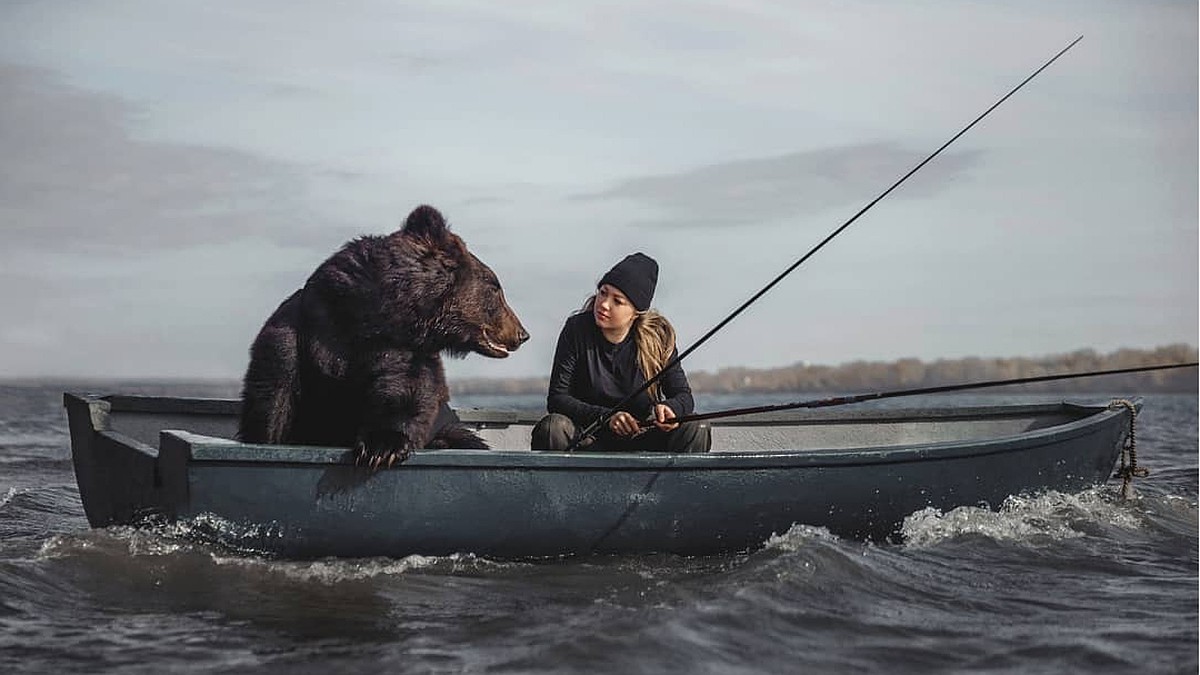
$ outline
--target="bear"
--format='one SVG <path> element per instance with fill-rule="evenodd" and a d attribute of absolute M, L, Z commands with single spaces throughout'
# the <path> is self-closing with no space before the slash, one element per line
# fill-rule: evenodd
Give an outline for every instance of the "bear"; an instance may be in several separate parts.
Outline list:
<path fill-rule="evenodd" d="M 439 210 L 423 204 L 412 211 L 400 229 L 387 236 L 362 236 L 349 241 L 315 269 L 302 288 L 284 300 L 267 320 L 251 345 L 249 363 L 244 377 L 238 439 L 247 443 L 316 445 L 353 448 L 355 462 L 376 469 L 404 461 L 417 448 L 489 448 L 481 438 L 462 425 L 448 406 L 449 394 L 441 354 L 464 358 L 470 351 L 492 358 L 505 358 L 530 337 L 506 299 L 495 273 L 467 249 L 462 239 L 451 232 Z"/>

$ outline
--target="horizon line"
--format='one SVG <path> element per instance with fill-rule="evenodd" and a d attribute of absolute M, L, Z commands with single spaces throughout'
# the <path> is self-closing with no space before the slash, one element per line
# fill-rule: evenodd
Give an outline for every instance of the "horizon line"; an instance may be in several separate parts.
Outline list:
<path fill-rule="evenodd" d="M 733 365 L 711 370 L 693 370 L 688 375 L 716 374 L 726 370 L 740 369 L 764 372 L 794 368 L 798 366 L 809 368 L 838 368 L 858 364 L 894 364 L 903 361 L 916 361 L 922 363 L 931 363 L 977 359 L 994 361 L 1016 359 L 1038 360 L 1059 358 L 1081 353 L 1091 352 L 1101 357 L 1110 357 L 1121 352 L 1137 352 L 1150 353 L 1171 349 L 1200 350 L 1197 345 L 1186 343 L 1172 343 L 1149 348 L 1133 347 L 1121 347 L 1108 352 L 1101 352 L 1094 348 L 1088 347 L 1067 351 L 1036 355 L 1014 356 L 982 356 L 940 357 L 929 359 L 909 356 L 892 359 L 855 359 L 833 364 L 798 361 L 778 366 L 756 367 Z M 77 383 L 106 382 L 173 383 L 180 382 L 221 384 L 241 381 L 243 376 L 169 375 L 90 375 L 49 374 L 45 375 L 0 375 L 0 384 L 47 384 L 65 382 Z M 548 373 L 535 375 L 473 376 L 447 377 L 448 382 L 489 380 L 502 381 L 541 379 L 549 377 Z"/>

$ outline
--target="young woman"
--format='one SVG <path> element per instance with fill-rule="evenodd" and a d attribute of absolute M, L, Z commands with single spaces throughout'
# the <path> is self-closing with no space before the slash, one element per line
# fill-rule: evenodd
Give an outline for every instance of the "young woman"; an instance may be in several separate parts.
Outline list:
<path fill-rule="evenodd" d="M 658 264 L 640 251 L 625 257 L 602 277 L 595 292 L 580 311 L 568 318 L 558 339 L 547 397 L 548 413 L 532 431 L 533 450 L 562 450 L 569 446 L 577 434 L 648 381 L 677 355 L 674 329 L 665 317 L 650 308 L 658 277 Z M 708 426 L 698 422 L 677 423 L 674 418 L 693 413 L 694 402 L 685 373 L 678 363 L 611 417 L 603 428 L 581 448 L 591 451 L 707 452 L 712 442 Z"/>

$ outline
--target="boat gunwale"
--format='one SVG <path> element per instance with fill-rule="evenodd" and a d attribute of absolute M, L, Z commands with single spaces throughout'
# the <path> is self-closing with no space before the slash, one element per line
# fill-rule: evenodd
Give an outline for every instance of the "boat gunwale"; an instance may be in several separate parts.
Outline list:
<path fill-rule="evenodd" d="M 756 413 L 709 421 L 712 426 L 746 426 L 881 422 L 913 421 L 915 412 L 923 419 L 948 420 L 989 415 L 1002 416 L 1017 416 L 1040 413 L 1066 412 L 1072 410 L 1100 410 L 1106 407 L 1098 402 L 1053 401 L 1007 405 L 943 406 L 936 407 L 849 410 L 836 406 Z M 175 413 L 219 416 L 240 414 L 241 399 L 113 394 L 80 394 L 68 392 L 64 395 L 90 402 L 104 401 L 114 413 Z M 478 408 L 455 408 L 461 420 L 467 424 L 498 424 L 535 425 L 544 413 Z"/>
<path fill-rule="evenodd" d="M 1010 452 L 1032 450 L 1090 434 L 1112 417 L 1124 414 L 1121 409 L 1096 408 L 1094 413 L 1069 422 L 990 439 L 943 441 L 882 447 L 870 446 L 852 448 L 754 451 L 719 451 L 701 454 L 562 452 L 503 449 L 479 450 L 459 449 L 417 450 L 404 464 L 379 471 L 390 471 L 451 468 L 525 470 L 592 470 L 625 471 L 665 470 L 676 471 L 704 470 L 811 469 L 872 465 L 898 464 L 979 457 Z M 348 449 L 307 446 L 250 444 L 178 430 L 165 429 L 160 433 L 187 446 L 191 462 L 210 464 L 352 465 Z"/>
<path fill-rule="evenodd" d="M 1113 416 L 1125 414 L 1125 410 L 1098 403 L 1059 402 L 944 408 L 916 408 L 858 411 L 820 411 L 756 422 L 764 426 L 808 424 L 939 421 L 986 416 L 998 417 L 1074 412 L 1082 415 L 1072 421 L 994 438 L 944 441 L 887 446 L 739 451 L 718 451 L 700 454 L 560 452 L 500 448 L 488 450 L 448 449 L 416 451 L 405 463 L 381 471 L 445 468 L 532 470 L 599 470 L 620 471 L 671 470 L 746 470 L 776 468 L 801 468 L 810 469 L 947 460 L 1033 449 L 1088 434 Z M 106 407 L 104 416 L 92 415 L 92 430 L 141 452 L 159 453 L 168 437 L 188 448 L 188 461 L 207 464 L 353 466 L 349 449 L 317 446 L 249 444 L 230 439 L 203 435 L 181 429 L 161 429 L 159 449 L 109 428 L 98 428 L 95 423 L 111 414 L 128 412 L 234 415 L 240 403 L 237 399 L 65 394 L 93 405 Z M 1139 409 L 1143 400 L 1139 397 L 1132 400 Z M 520 416 L 502 410 L 502 415 Z"/>

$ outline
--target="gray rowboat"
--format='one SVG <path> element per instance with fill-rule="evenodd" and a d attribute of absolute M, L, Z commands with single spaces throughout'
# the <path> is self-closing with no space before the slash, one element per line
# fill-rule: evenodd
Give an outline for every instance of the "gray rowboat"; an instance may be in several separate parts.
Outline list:
<path fill-rule="evenodd" d="M 883 542 L 896 537 L 905 517 L 929 506 L 944 511 L 963 505 L 998 508 L 1008 496 L 1048 491 L 1075 492 L 1109 481 L 1131 429 L 1131 417 L 1141 399 L 1129 406 L 1075 403 L 853 411 L 845 408 L 760 414 L 714 422 L 712 452 L 705 454 L 531 452 L 527 449 L 535 415 L 483 410 L 458 410 L 460 417 L 498 450 L 419 450 L 405 463 L 373 473 L 354 465 L 345 448 L 243 444 L 235 441 L 239 400 L 66 394 L 73 461 L 84 510 L 92 527 L 186 521 L 192 534 L 241 552 L 298 559 L 471 553 L 492 558 L 517 559 L 600 553 L 667 553 L 701 555 L 754 549 L 797 523 L 826 528 L 838 536 Z"/>

